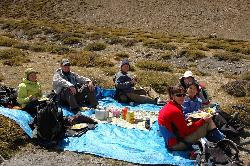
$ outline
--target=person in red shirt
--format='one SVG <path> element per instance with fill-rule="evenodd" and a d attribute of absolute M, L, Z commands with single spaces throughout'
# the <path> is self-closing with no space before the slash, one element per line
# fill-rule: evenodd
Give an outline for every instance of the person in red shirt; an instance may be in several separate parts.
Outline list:
<path fill-rule="evenodd" d="M 224 138 L 224 137 L 219 131 L 213 121 L 211 116 L 209 117 L 205 117 L 197 121 L 191 123 L 191 124 L 186 121 L 184 114 L 182 110 L 182 105 L 184 101 L 184 97 L 186 96 L 186 92 L 184 88 L 180 85 L 175 85 L 177 86 L 170 87 L 168 90 L 170 98 L 170 101 L 160 110 L 158 118 L 159 128 L 161 133 L 163 137 L 167 148 L 171 150 L 183 150 L 187 149 L 190 144 L 197 142 L 201 138 L 207 136 L 207 139 L 210 141 L 216 142 Z"/>

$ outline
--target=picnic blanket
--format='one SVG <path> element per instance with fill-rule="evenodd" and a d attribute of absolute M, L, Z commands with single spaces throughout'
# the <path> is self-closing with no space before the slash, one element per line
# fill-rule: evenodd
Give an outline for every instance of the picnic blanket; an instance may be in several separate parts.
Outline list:
<path fill-rule="evenodd" d="M 159 164 L 182 165 L 194 165 L 194 160 L 189 160 L 186 152 L 177 151 L 175 152 L 168 151 L 165 147 L 163 138 L 159 136 L 158 129 L 158 123 L 156 122 L 152 124 L 151 130 L 145 131 L 134 128 L 135 129 L 130 129 L 117 126 L 112 124 L 104 123 L 99 123 L 94 130 L 90 130 L 80 137 L 67 137 L 62 140 L 58 145 L 60 149 L 64 150 L 80 152 L 92 154 L 104 157 L 126 161 L 134 163 L 145 164 Z M 32 118 L 29 114 L 24 111 L 20 110 L 14 110 L 6 108 L 0 107 L 0 114 L 1 114 L 12 119 L 18 123 L 22 129 L 26 132 L 29 137 L 32 137 L 32 131 L 28 124 Z M 99 99 L 99 105 L 106 107 L 111 105 L 114 107 L 124 107 L 125 105 L 118 103 L 112 98 L 114 93 L 114 89 L 102 89 L 102 95 Z M 139 104 L 141 105 L 131 106 L 127 105 L 131 110 L 159 111 L 161 107 L 155 105 L 149 104 Z M 94 114 L 94 110 L 89 110 L 82 112 L 85 115 L 90 116 Z M 63 108 L 64 116 L 73 115 L 67 108 Z"/>

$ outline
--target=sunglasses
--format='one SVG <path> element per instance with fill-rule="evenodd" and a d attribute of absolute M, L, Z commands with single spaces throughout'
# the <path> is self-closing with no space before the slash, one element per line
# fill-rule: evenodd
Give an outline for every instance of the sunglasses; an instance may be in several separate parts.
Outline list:
<path fill-rule="evenodd" d="M 174 94 L 174 96 L 179 97 L 185 97 L 187 95 L 184 93 L 176 93 L 178 94 Z"/>

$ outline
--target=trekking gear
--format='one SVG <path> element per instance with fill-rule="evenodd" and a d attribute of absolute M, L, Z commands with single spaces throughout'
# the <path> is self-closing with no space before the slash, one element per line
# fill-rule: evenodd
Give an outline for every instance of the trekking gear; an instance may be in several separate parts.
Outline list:
<path fill-rule="evenodd" d="M 235 143 L 227 138 L 216 143 L 214 143 L 207 141 L 203 141 L 201 140 L 199 144 L 200 150 L 196 158 L 195 165 L 202 166 L 217 166 L 221 165 L 234 166 L 241 166 L 244 164 L 243 163 L 239 158 L 239 151 Z"/>
<path fill-rule="evenodd" d="M 51 147 L 56 146 L 58 142 L 64 135 L 65 131 L 63 118 L 63 114 L 61 109 L 58 109 L 58 105 L 56 101 L 56 94 L 50 96 L 49 100 L 42 101 L 38 106 L 37 109 L 37 114 L 34 120 L 35 127 L 33 138 L 36 138 L 38 144 L 39 144 L 45 147 Z"/>
<path fill-rule="evenodd" d="M 213 120 L 219 130 L 227 137 L 231 139 L 232 138 L 239 136 L 240 133 L 244 131 L 244 127 L 245 127 L 237 117 L 238 116 L 234 116 L 234 117 L 227 113 L 219 109 L 219 110 L 216 111 L 216 115 L 213 116 Z"/>
<path fill-rule="evenodd" d="M 215 142 L 217 142 L 223 139 L 224 139 L 224 135 L 217 129 L 219 128 L 215 128 L 213 129 L 207 133 L 206 137 L 209 141 L 217 143 Z"/>
<path fill-rule="evenodd" d="M 14 88 L 9 87 L 5 86 L 0 86 L 0 106 L 7 107 L 7 108 L 11 108 L 20 104 L 17 103 L 17 90 Z"/>

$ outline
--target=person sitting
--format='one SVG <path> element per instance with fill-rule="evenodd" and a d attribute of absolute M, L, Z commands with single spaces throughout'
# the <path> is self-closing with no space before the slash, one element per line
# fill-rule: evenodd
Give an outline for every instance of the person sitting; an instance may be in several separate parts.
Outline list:
<path fill-rule="evenodd" d="M 190 84 L 187 89 L 187 96 L 186 96 L 183 104 L 182 105 L 184 114 L 186 115 L 193 112 L 199 111 L 202 107 L 202 100 L 197 96 L 199 93 L 199 84 L 196 82 L 194 82 Z"/>
<path fill-rule="evenodd" d="M 177 86 L 169 87 L 168 92 L 169 92 L 170 100 L 159 112 L 158 121 L 160 132 L 164 139 L 166 147 L 171 150 L 185 150 L 189 148 L 189 146 L 196 142 L 201 138 L 206 136 L 209 141 L 216 142 L 223 139 L 224 137 L 216 127 L 211 117 L 204 117 L 199 120 L 191 123 L 193 124 L 188 124 L 185 119 L 181 105 L 183 104 L 186 93 L 185 89 L 180 85 L 175 85 Z"/>
<path fill-rule="evenodd" d="M 190 71 L 186 71 L 180 79 L 180 83 L 186 90 L 188 86 L 194 82 L 195 82 L 199 84 L 199 94 L 197 96 L 202 100 L 202 104 L 204 105 L 208 105 L 210 102 L 210 98 L 205 87 L 205 84 L 203 83 L 198 83 L 199 82 L 193 77 L 193 73 Z"/>
<path fill-rule="evenodd" d="M 159 98 L 157 93 L 151 88 L 145 88 L 135 89 L 135 85 L 137 84 L 138 78 L 135 76 L 131 76 L 128 72 L 130 69 L 129 59 L 124 59 L 123 61 L 122 59 L 120 71 L 115 75 L 113 80 L 114 80 L 116 90 L 115 99 L 119 100 L 118 101 L 123 103 L 134 102 L 138 104 L 146 104 L 144 103 L 153 104 L 157 104 L 157 100 L 159 105 Z M 150 95 L 151 97 L 148 96 Z"/>
<path fill-rule="evenodd" d="M 84 105 L 85 103 L 89 105 L 89 107 L 95 108 L 98 104 L 95 93 L 95 87 L 93 83 L 89 78 L 81 76 L 73 72 L 71 72 L 70 67 L 71 65 L 69 60 L 67 59 L 62 59 L 59 70 L 58 68 L 53 77 L 53 88 L 55 92 L 58 96 L 60 102 L 64 104 L 69 105 L 72 112 L 76 113 L 80 111 L 80 107 Z M 86 100 L 85 98 L 86 95 Z"/>
<path fill-rule="evenodd" d="M 39 73 L 32 68 L 29 68 L 25 70 L 25 76 L 22 81 L 23 82 L 19 84 L 18 89 L 17 101 L 21 106 L 22 110 L 24 110 L 31 114 L 33 117 L 36 113 L 36 108 L 38 105 L 39 104 L 38 99 L 42 97 L 42 93 L 41 86 L 37 79 L 37 74 Z"/>

